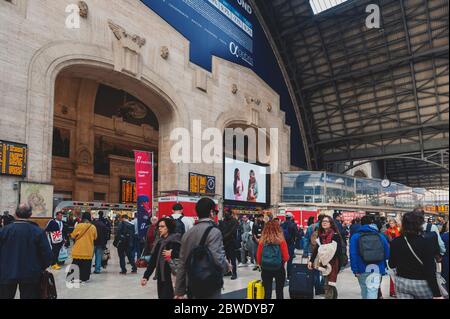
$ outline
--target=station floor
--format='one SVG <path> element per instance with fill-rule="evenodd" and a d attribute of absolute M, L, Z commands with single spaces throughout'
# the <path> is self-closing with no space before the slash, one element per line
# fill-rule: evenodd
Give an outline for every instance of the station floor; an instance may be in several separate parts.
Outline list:
<path fill-rule="evenodd" d="M 78 288 L 72 287 L 67 287 L 65 278 L 66 276 L 65 270 L 70 263 L 70 258 L 60 271 L 51 270 L 55 277 L 58 295 L 58 299 L 158 299 L 157 294 L 156 281 L 150 280 L 145 288 L 139 284 L 145 269 L 139 269 L 137 274 L 118 275 L 120 270 L 118 257 L 116 249 L 112 245 L 110 246 L 111 256 L 107 269 L 102 270 L 102 274 L 92 274 L 89 282 L 85 284 L 81 284 Z M 260 279 L 260 273 L 249 267 L 238 268 L 238 279 L 233 281 L 229 277 L 225 277 L 224 282 L 223 299 L 246 299 L 246 289 L 247 285 L 251 280 Z M 337 286 L 339 294 L 339 299 L 361 299 L 359 287 L 357 280 L 353 275 L 350 269 L 348 268 L 340 273 Z M 389 299 L 389 277 L 384 277 L 382 287 L 383 296 Z M 285 288 L 284 298 L 289 299 L 288 285 Z M 299 256 L 294 262 L 300 262 Z M 131 269 L 130 265 L 127 265 L 129 272 Z M 273 291 L 273 298 L 275 298 L 275 291 Z M 297 251 L 298 257 L 301 251 Z M 320 295 L 317 299 L 323 299 Z"/>

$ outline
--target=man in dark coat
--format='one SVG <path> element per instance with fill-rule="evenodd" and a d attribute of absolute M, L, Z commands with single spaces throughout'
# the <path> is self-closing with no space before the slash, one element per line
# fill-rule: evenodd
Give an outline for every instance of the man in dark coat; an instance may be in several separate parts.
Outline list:
<path fill-rule="evenodd" d="M 103 255 L 106 248 L 107 242 L 108 240 L 109 232 L 108 228 L 103 221 L 99 218 L 93 222 L 93 224 L 96 228 L 97 232 L 97 238 L 94 242 L 95 265 L 95 269 L 94 274 L 98 274 L 101 272 L 102 262 Z"/>
<path fill-rule="evenodd" d="M 27 205 L 23 204 L 18 207 L 16 214 L 17 220 L 7 226 L 0 229 L 0 299 L 14 299 L 17 291 L 17 286 L 19 286 L 20 294 L 20 299 L 39 299 L 40 295 L 40 279 L 43 271 L 51 265 L 53 257 L 52 251 L 45 232 L 36 224 L 28 220 L 32 214 L 32 209 Z"/>
<path fill-rule="evenodd" d="M 230 262 L 232 266 L 231 280 L 237 279 L 237 254 L 236 250 L 240 247 L 240 239 L 237 234 L 239 225 L 238 221 L 233 217 L 231 211 L 224 211 L 224 220 L 220 223 L 219 228 L 222 233 L 224 246 L 226 257 Z"/>

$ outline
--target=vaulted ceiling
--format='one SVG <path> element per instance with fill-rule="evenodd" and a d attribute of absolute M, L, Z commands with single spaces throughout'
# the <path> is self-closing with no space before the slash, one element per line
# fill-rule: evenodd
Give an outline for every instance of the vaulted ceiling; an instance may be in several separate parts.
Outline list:
<path fill-rule="evenodd" d="M 415 187 L 448 187 L 449 113 L 449 41 L 448 0 L 350 0 L 318 14 L 314 14 L 309 0 L 253 0 L 266 27 L 272 41 L 287 72 L 299 110 L 301 124 L 308 143 L 307 147 L 314 169 L 330 169 L 338 164 L 369 160 L 385 162 L 387 176 L 393 180 Z M 371 13 L 365 11 L 370 4 L 375 4 L 380 10 L 380 28 L 368 28 L 365 21 Z"/>

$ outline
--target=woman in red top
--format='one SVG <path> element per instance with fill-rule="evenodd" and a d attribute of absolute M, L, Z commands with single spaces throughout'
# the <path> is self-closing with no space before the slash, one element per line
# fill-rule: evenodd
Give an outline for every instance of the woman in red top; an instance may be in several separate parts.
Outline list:
<path fill-rule="evenodd" d="M 389 242 L 391 242 L 396 238 L 401 236 L 400 229 L 399 225 L 395 219 L 391 219 L 389 222 L 389 227 L 385 232 L 385 234 L 388 238 Z M 395 287 L 394 283 L 392 278 L 390 278 L 390 297 L 396 298 Z"/>
<path fill-rule="evenodd" d="M 389 227 L 385 232 L 385 233 L 388 237 L 389 241 L 390 242 L 401 235 L 400 232 L 400 227 L 399 227 L 397 222 L 395 219 L 391 219 L 389 222 Z"/>
<path fill-rule="evenodd" d="M 289 259 L 289 253 L 287 244 L 280 226 L 276 221 L 270 221 L 264 227 L 261 238 L 259 242 L 256 259 L 259 266 L 261 266 L 261 276 L 265 292 L 265 299 L 271 299 L 272 295 L 272 286 L 273 280 L 275 277 L 276 285 L 276 299 L 284 299 L 283 293 L 286 277 L 285 264 Z M 263 251 L 265 256 L 271 260 L 275 260 L 277 258 L 270 258 L 270 252 L 275 252 L 275 256 L 278 249 L 281 254 L 281 261 L 279 265 L 270 265 L 270 269 L 267 268 L 268 264 L 262 260 L 263 258 Z"/>

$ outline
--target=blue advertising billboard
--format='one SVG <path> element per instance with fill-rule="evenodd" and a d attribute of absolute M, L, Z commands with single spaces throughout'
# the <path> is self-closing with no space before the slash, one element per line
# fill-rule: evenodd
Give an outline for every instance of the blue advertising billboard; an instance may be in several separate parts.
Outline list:
<path fill-rule="evenodd" d="M 190 61 L 195 64 L 209 71 L 212 69 L 212 56 L 216 56 L 251 69 L 277 92 L 280 96 L 281 109 L 286 113 L 286 123 L 291 126 L 291 160 L 294 165 L 306 168 L 306 161 L 301 136 L 292 102 L 284 79 L 276 58 L 252 7 L 247 0 L 140 0 L 147 6 L 161 17 L 186 38 L 190 41 Z"/>

